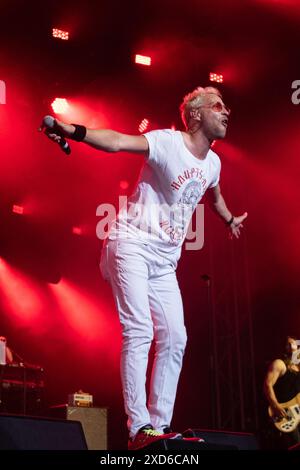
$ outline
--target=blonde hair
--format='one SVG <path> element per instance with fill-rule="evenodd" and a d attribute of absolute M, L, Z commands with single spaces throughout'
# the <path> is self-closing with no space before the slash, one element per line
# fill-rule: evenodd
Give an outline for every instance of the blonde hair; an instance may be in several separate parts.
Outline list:
<path fill-rule="evenodd" d="M 222 98 L 222 96 L 219 90 L 213 87 L 197 87 L 196 89 L 184 96 L 183 100 L 180 106 L 181 117 L 186 129 L 188 129 L 190 117 L 190 111 L 203 105 L 208 94 L 214 94 Z"/>

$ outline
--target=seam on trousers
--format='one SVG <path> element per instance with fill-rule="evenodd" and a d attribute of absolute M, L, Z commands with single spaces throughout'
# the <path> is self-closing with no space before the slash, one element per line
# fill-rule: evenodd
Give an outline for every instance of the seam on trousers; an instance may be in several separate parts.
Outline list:
<path fill-rule="evenodd" d="M 133 392 L 131 388 L 130 384 L 127 379 L 128 375 L 129 359 L 123 362 L 123 366 L 124 370 L 123 375 L 124 382 L 123 386 L 124 388 L 123 392 L 124 400 L 125 410 L 130 422 L 129 431 L 132 438 L 134 436 L 131 432 L 132 418 L 128 416 L 132 414 L 129 411 L 129 406 L 132 407 L 132 396 Z M 116 244 L 115 253 L 115 259 L 116 265 L 117 277 L 119 281 L 119 289 L 123 298 L 123 302 L 127 305 L 125 293 L 126 289 L 124 289 L 122 278 L 121 279 L 120 261 L 118 258 L 118 244 Z M 122 308 L 120 308 L 121 304 L 117 294 L 115 294 L 119 317 L 120 319 L 120 314 L 119 312 Z M 150 420 L 149 411 L 145 402 L 145 408 L 147 412 Z M 124 340 L 122 331 L 122 349 L 123 347 L 123 342 Z M 125 394 L 125 388 L 127 391 L 127 397 Z M 131 342 L 131 338 L 129 338 L 129 342 Z M 142 423 L 141 426 L 145 424 Z M 118 287 L 115 289 L 118 290 Z"/>
<path fill-rule="evenodd" d="M 170 359 L 170 349 L 171 351 L 170 344 L 170 338 L 171 338 L 169 326 L 165 313 L 165 310 L 161 301 L 158 295 L 157 294 L 156 290 L 152 287 L 150 283 L 149 282 L 149 287 L 156 297 L 161 308 L 163 315 L 165 319 L 165 322 L 167 326 L 169 339 L 169 344 L 168 359 Z M 166 366 L 164 366 L 164 372 L 163 374 L 164 378 L 162 382 L 162 384 L 160 388 L 159 393 L 161 396 L 161 392 L 163 388 L 165 385 L 165 376 L 166 378 L 165 370 Z"/>
<path fill-rule="evenodd" d="M 119 268 L 118 249 L 118 244 L 116 243 L 115 253 L 115 257 L 117 274 L 117 279 L 119 279 L 121 293 L 123 298 L 124 303 L 126 304 L 126 300 L 125 296 L 123 283 L 120 274 L 121 272 Z M 116 298 L 119 308 L 119 313 L 122 309 L 122 307 L 119 299 L 117 294 L 116 293 Z M 125 362 L 126 364 L 126 368 L 125 377 L 123 378 L 127 377 L 128 363 L 128 361 L 124 361 L 123 366 L 125 369 Z M 126 393 L 132 393 L 132 392 L 128 386 L 129 384 L 126 378 L 126 389 L 129 391 Z M 123 331 L 122 334 L 122 349 L 123 347 L 123 342 L 124 340 L 123 335 Z M 119 315 L 119 320 L 121 320 L 120 316 L 120 312 Z M 130 337 L 128 341 L 131 341 Z M 118 286 L 117 289 L 115 290 L 118 290 Z"/>

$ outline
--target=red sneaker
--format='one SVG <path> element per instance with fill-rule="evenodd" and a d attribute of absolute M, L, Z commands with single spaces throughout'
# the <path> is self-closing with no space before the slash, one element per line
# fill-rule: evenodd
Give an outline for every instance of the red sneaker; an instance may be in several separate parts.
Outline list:
<path fill-rule="evenodd" d="M 137 450 L 149 445 L 159 440 L 166 439 L 172 439 L 176 438 L 178 433 L 171 433 L 163 434 L 159 431 L 153 429 L 152 425 L 146 425 L 140 429 L 133 439 L 128 441 L 128 450 Z"/>

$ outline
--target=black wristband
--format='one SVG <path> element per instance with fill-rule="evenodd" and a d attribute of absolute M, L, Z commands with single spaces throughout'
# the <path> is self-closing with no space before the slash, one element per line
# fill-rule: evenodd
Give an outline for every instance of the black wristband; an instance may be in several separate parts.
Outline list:
<path fill-rule="evenodd" d="M 87 128 L 84 126 L 72 123 L 72 124 L 75 128 L 75 130 L 71 137 L 70 137 L 71 139 L 79 142 L 84 140 L 85 136 L 86 136 Z"/>
<path fill-rule="evenodd" d="M 232 216 L 230 220 L 226 222 L 226 225 L 230 226 L 232 223 L 234 219 L 234 216 Z"/>

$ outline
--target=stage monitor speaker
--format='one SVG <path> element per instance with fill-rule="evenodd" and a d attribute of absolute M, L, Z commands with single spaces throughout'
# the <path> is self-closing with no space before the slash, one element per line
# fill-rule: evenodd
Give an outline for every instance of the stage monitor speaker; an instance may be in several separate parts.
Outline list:
<path fill-rule="evenodd" d="M 183 434 L 184 437 L 199 437 L 203 438 L 206 443 L 220 445 L 225 445 L 234 446 L 236 450 L 258 450 L 259 446 L 257 437 L 253 434 L 249 433 L 236 432 L 226 431 L 213 430 L 201 429 L 187 429 Z"/>
<path fill-rule="evenodd" d="M 81 423 L 77 421 L 58 420 L 54 419 L 23 416 L 11 415 L 0 415 L 0 450 L 87 450 L 87 446 Z"/>
<path fill-rule="evenodd" d="M 107 408 L 91 407 L 80 407 L 65 405 L 51 406 L 51 416 L 56 417 L 64 418 L 68 420 L 76 420 L 81 422 L 89 450 L 107 450 L 107 416 L 108 412 Z"/>
<path fill-rule="evenodd" d="M 187 439 L 161 439 L 137 451 L 142 453 L 149 452 L 155 452 L 168 450 L 173 451 L 178 451 L 184 450 L 197 451 L 233 450 L 237 450 L 236 446 L 231 445 L 227 444 L 220 444 L 205 442 L 201 442 L 191 441 Z"/>

